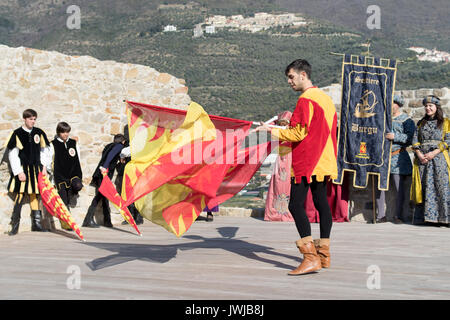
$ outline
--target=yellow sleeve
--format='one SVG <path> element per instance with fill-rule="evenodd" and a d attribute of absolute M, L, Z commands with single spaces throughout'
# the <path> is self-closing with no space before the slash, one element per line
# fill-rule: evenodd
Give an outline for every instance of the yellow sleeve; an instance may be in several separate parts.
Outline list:
<path fill-rule="evenodd" d="M 271 134 L 276 137 L 281 141 L 296 142 L 302 141 L 306 136 L 308 133 L 306 127 L 307 126 L 302 126 L 299 124 L 297 124 L 296 127 L 290 127 L 286 129 L 274 128 L 271 130 Z"/>

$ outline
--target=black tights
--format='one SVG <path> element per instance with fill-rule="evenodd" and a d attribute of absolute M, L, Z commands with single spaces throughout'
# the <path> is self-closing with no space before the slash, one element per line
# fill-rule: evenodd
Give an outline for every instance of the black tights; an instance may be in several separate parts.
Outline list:
<path fill-rule="evenodd" d="M 332 225 L 332 214 L 327 199 L 327 185 L 326 180 L 322 182 L 317 182 L 314 175 L 310 184 L 307 183 L 306 177 L 302 177 L 301 182 L 296 184 L 292 177 L 291 186 L 291 191 L 290 196 L 289 209 L 294 219 L 296 226 L 301 238 L 311 236 L 311 226 L 304 207 L 305 202 L 307 197 L 308 189 L 311 188 L 312 196 L 315 208 L 318 210 L 320 219 L 320 238 L 329 238 L 330 236 Z"/>

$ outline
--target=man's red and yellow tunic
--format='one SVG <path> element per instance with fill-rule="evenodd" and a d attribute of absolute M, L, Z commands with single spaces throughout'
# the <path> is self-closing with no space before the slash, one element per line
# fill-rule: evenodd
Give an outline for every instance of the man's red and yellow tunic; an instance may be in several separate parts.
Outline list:
<path fill-rule="evenodd" d="M 335 107 L 330 97 L 317 87 L 309 87 L 299 98 L 296 107 L 291 118 L 289 128 L 285 129 L 273 128 L 271 134 L 277 137 L 282 141 L 287 141 L 292 142 L 292 159 L 293 173 L 298 184 L 304 176 L 307 178 L 308 183 L 311 183 L 311 177 L 316 175 L 316 181 L 324 181 L 325 176 L 333 179 L 337 179 L 337 116 Z"/>

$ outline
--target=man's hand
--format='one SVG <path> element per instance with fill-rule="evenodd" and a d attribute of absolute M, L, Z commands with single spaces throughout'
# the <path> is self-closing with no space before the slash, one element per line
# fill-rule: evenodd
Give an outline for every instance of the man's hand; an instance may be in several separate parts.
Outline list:
<path fill-rule="evenodd" d="M 25 182 L 26 180 L 26 175 L 22 172 L 18 174 L 18 177 L 21 182 Z"/>
<path fill-rule="evenodd" d="M 108 170 L 102 167 L 101 167 L 99 168 L 102 174 L 107 174 L 108 171 L 106 171 Z"/>
<path fill-rule="evenodd" d="M 267 124 L 263 123 L 262 122 L 261 126 L 259 126 L 251 131 L 251 133 L 261 131 L 266 131 L 270 132 L 271 130 L 271 129 Z"/>
<path fill-rule="evenodd" d="M 395 137 L 394 133 L 388 133 L 385 135 L 386 139 L 390 140 L 394 140 L 394 135 Z"/>
<path fill-rule="evenodd" d="M 47 171 L 45 166 L 43 166 L 42 173 L 43 175 L 47 175 Z"/>

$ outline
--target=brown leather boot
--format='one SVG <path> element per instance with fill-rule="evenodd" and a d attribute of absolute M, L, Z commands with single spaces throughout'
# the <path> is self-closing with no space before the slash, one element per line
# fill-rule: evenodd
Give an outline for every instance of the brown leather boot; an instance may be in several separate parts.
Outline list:
<path fill-rule="evenodd" d="M 310 273 L 315 272 L 321 269 L 321 262 L 319 257 L 316 251 L 312 237 L 307 237 L 296 241 L 296 244 L 300 251 L 304 257 L 302 263 L 295 269 L 288 273 L 288 275 L 298 275 Z M 307 238 L 312 238 L 308 240 Z"/>
<path fill-rule="evenodd" d="M 330 253 L 329 248 L 330 240 L 328 239 L 323 238 L 319 239 L 315 239 L 314 242 L 315 247 L 319 257 L 320 257 L 321 263 L 322 268 L 329 268 L 330 266 Z"/>

